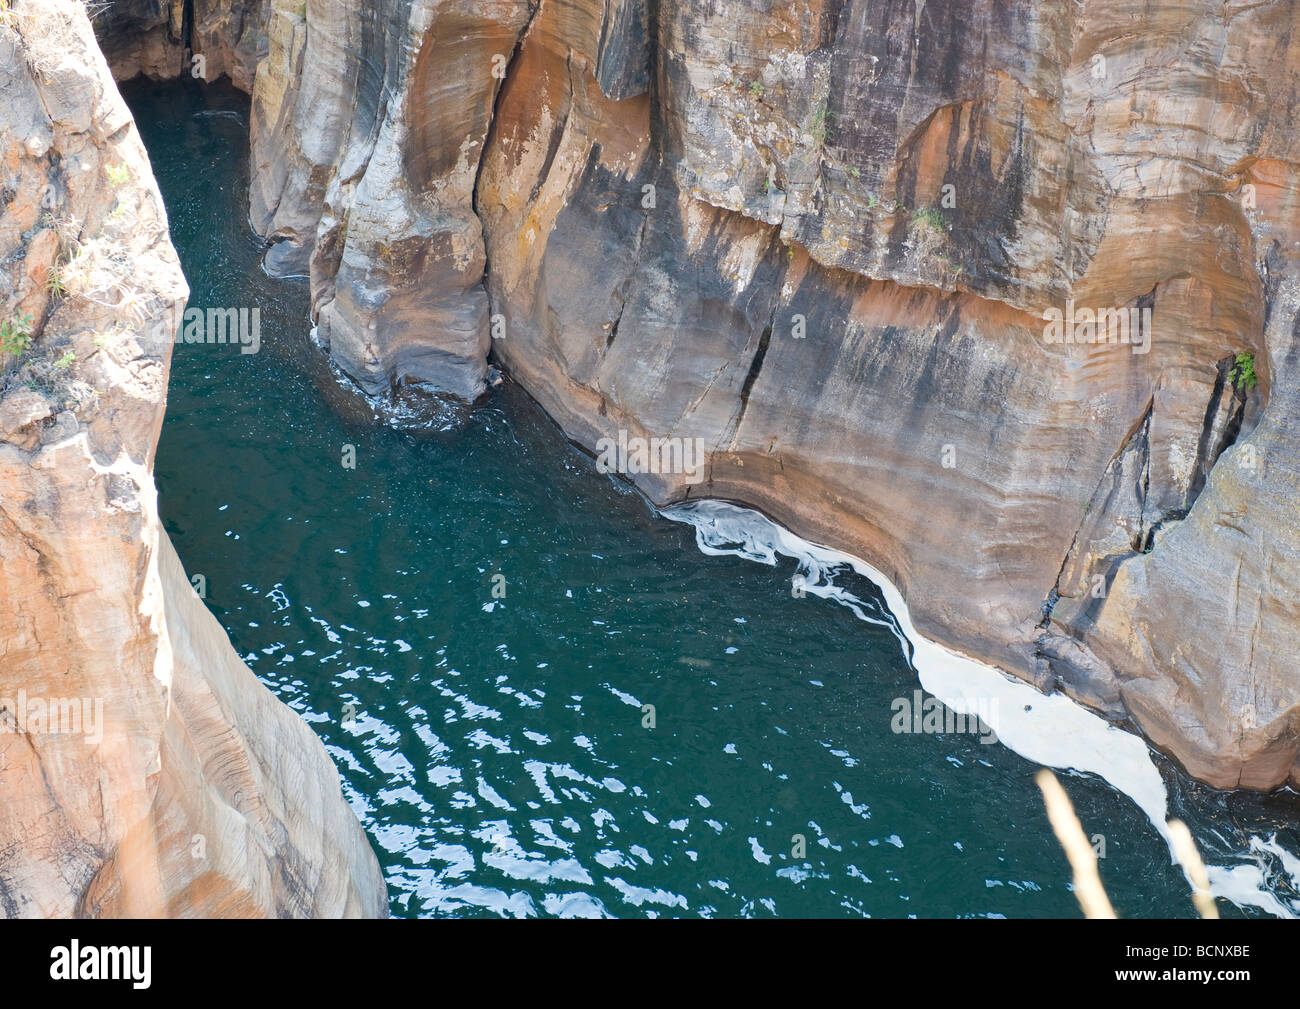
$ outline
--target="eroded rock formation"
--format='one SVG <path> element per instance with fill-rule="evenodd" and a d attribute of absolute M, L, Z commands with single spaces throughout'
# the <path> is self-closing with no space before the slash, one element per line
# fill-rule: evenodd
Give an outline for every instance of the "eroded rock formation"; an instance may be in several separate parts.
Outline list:
<path fill-rule="evenodd" d="M 188 295 L 144 148 L 77 0 L 43 0 L 0 15 L 0 199 L 0 301 L 0 773 L 0 916 L 329 916 L 386 914 L 385 888 L 374 853 L 340 790 L 338 774 L 314 732 L 258 682 L 194 592 L 158 520 L 152 465 L 164 412 L 173 333 Z"/>
<path fill-rule="evenodd" d="M 236 4 L 223 0 L 97 0 L 92 5 L 98 42 L 118 79 L 127 79 L 142 74 L 163 79 L 185 74 L 212 81 L 226 74 L 237 86 L 247 91 L 252 88 L 258 65 L 267 56 L 269 41 L 265 32 L 272 0 L 245 0 Z M 198 53 L 201 59 L 195 62 L 192 53 Z"/>
<path fill-rule="evenodd" d="M 1207 783 L 1258 788 L 1300 781 L 1300 684 L 1289 658 L 1299 650 L 1296 413 L 1298 76 L 1300 10 L 1286 0 L 974 0 L 727 2 L 388 0 L 359 9 L 337 0 L 225 2 L 229 24 L 260 16 L 270 45 L 253 84 L 253 222 L 272 242 L 270 269 L 311 274 L 320 335 L 336 361 L 372 394 L 409 380 L 476 395 L 489 351 L 584 446 L 617 433 L 703 439 L 711 458 L 704 483 L 644 473 L 634 478 L 659 502 L 709 494 L 756 505 L 805 534 L 869 558 L 899 584 L 923 633 L 1134 725 Z M 1149 346 L 1047 343 L 1043 314 L 1070 306 L 1152 321 Z M 1252 354 L 1254 385 L 1234 364 Z"/>

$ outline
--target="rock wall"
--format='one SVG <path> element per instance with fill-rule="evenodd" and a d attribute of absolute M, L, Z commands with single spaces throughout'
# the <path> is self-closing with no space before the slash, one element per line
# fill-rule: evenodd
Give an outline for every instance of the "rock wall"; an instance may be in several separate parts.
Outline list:
<path fill-rule="evenodd" d="M 269 41 L 265 32 L 272 0 L 114 0 L 91 4 L 96 36 L 117 80 L 126 80 L 142 74 L 161 79 L 187 75 L 211 81 L 225 75 L 246 92 L 252 89 L 258 65 L 267 56 Z"/>
<path fill-rule="evenodd" d="M 479 392 L 489 352 L 584 446 L 611 435 L 702 438 L 710 459 L 703 483 L 652 473 L 633 477 L 658 502 L 708 494 L 752 504 L 811 537 L 864 556 L 896 580 L 924 634 L 1133 725 L 1209 784 L 1263 789 L 1300 780 L 1300 683 L 1288 660 L 1299 649 L 1296 421 L 1298 81 L 1300 9 L 1284 0 L 803 0 L 491 2 L 388 0 L 358 10 L 340 0 L 274 1 L 264 11 L 269 50 L 253 82 L 254 224 L 274 243 L 266 262 L 277 273 L 311 273 L 319 332 L 335 361 L 371 394 L 413 380 L 469 398 Z M 1151 322 L 1149 344 L 1048 343 L 1044 313 L 1078 307 Z M 1239 354 L 1253 355 L 1254 384 L 1233 368 Z"/>
<path fill-rule="evenodd" d="M 544 6 L 505 85 L 477 196 L 488 239 L 492 307 L 510 320 L 498 357 L 581 444 L 623 429 L 648 436 L 703 437 L 712 459 L 703 485 L 641 478 L 657 501 L 699 493 L 752 503 L 795 528 L 871 559 L 899 584 L 923 633 L 1137 726 L 1199 777 L 1219 786 L 1271 787 L 1295 776 L 1300 684 L 1283 657 L 1296 643 L 1294 453 L 1285 448 L 1285 365 L 1291 346 L 1289 206 L 1296 180 L 1288 133 L 1269 118 L 1289 106 L 1298 55 L 1284 46 L 1294 15 L 1282 4 L 1235 11 L 1170 4 L 1134 42 L 1131 21 L 1096 3 L 1075 19 L 1068 4 L 923 4 L 660 6 L 654 44 L 630 38 L 625 62 L 654 59 L 654 84 L 634 98 L 604 92 L 595 69 L 601 58 L 569 6 Z M 1080 306 L 1152 309 L 1151 347 L 1046 345 L 1044 310 Z M 1232 359 L 1253 352 L 1260 384 L 1238 391 L 1227 380 Z M 1250 169 L 1267 157 L 1267 181 Z"/>
<path fill-rule="evenodd" d="M 473 208 L 474 184 L 499 81 L 490 72 L 491 55 L 511 52 L 528 13 L 525 4 L 472 0 L 433 5 L 384 0 L 359 11 L 344 3 L 306 4 L 306 20 L 294 6 L 277 0 L 272 14 L 271 54 L 259 70 L 254 96 L 252 221 L 274 244 L 265 261 L 272 274 L 310 274 L 318 336 L 336 362 L 370 394 L 385 392 L 397 378 L 427 383 L 473 400 L 484 389 L 489 323 L 482 230 Z"/>
<path fill-rule="evenodd" d="M 16 4 L 0 21 L 0 201 L 0 707 L 0 912 L 1 916 L 379 916 L 387 913 L 384 883 L 368 840 L 341 794 L 337 772 L 314 732 L 259 684 L 191 587 L 158 518 L 152 464 L 164 413 L 173 333 L 188 296 L 145 151 L 77 0 Z"/>

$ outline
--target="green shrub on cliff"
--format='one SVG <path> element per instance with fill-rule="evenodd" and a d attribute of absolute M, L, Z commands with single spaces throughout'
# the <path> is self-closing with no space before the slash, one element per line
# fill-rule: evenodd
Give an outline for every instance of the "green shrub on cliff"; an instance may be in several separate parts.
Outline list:
<path fill-rule="evenodd" d="M 13 318 L 0 322 L 0 349 L 6 354 L 21 357 L 30 349 L 32 341 L 32 324 L 34 320 L 32 316 L 24 313 L 20 313 Z"/>
<path fill-rule="evenodd" d="M 129 168 L 123 164 L 112 164 L 105 167 L 106 173 L 110 182 L 115 188 L 121 186 L 130 181 L 131 177 Z"/>
<path fill-rule="evenodd" d="M 1255 388 L 1257 380 L 1253 353 L 1244 352 L 1236 355 L 1234 363 L 1229 373 L 1229 379 L 1236 388 L 1249 390 Z"/>
<path fill-rule="evenodd" d="M 936 207 L 926 207 L 913 212 L 911 220 L 914 225 L 927 227 L 940 234 L 946 234 L 946 226 L 943 216 Z"/>

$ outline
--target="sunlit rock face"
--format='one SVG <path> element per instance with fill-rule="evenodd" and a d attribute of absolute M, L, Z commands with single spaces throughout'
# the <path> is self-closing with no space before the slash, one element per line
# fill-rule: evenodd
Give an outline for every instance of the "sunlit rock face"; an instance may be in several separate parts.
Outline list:
<path fill-rule="evenodd" d="M 366 391 L 377 395 L 404 381 L 426 384 L 469 400 L 483 391 L 490 329 L 482 230 L 474 209 L 474 186 L 501 76 L 529 12 L 522 3 L 473 0 L 434 4 L 387 0 L 357 9 L 351 4 L 316 2 L 305 5 L 276 1 L 269 21 L 270 52 L 259 69 L 254 92 L 252 221 L 273 244 L 265 260 L 273 274 L 311 275 L 317 334 L 336 362 Z"/>
<path fill-rule="evenodd" d="M 1162 12 L 1135 37 L 1130 16 L 1111 5 L 988 4 L 780 6 L 733 4 L 661 8 L 654 39 L 625 39 L 624 65 L 653 59 L 653 81 L 638 94 L 601 88 L 599 36 L 571 7 L 542 8 L 505 83 L 478 193 L 488 243 L 493 310 L 508 317 L 508 336 L 493 345 L 504 364 L 584 444 L 626 428 L 642 434 L 702 436 L 713 451 L 705 483 L 637 477 L 658 500 L 704 494 L 753 503 L 797 528 L 871 558 L 901 585 L 924 633 L 1137 725 L 1200 777 L 1219 785 L 1272 786 L 1295 774 L 1298 685 L 1282 660 L 1300 628 L 1286 600 L 1296 541 L 1279 396 L 1292 323 L 1286 225 L 1295 179 L 1290 134 L 1269 124 L 1295 84 L 1288 14 L 1272 8 Z M 1043 314 L 1071 306 L 1137 322 L 1125 345 L 1049 342 Z M 1259 385 L 1235 390 L 1228 371 L 1236 353 L 1254 353 Z"/>
<path fill-rule="evenodd" d="M 78 0 L 49 0 L 11 25 L 0 25 L 0 64 L 12 70 L 0 88 L 4 214 L 0 218 L 0 336 L 25 335 L 0 354 L 0 852 L 0 916 L 329 916 L 386 914 L 385 889 L 374 854 L 340 790 L 338 775 L 315 733 L 257 682 L 195 593 L 158 520 L 152 469 L 166 398 L 172 339 L 188 294 L 145 152 Z"/>
<path fill-rule="evenodd" d="M 412 380 L 472 399 L 492 355 L 584 446 L 627 435 L 702 440 L 710 459 L 704 480 L 663 472 L 630 474 L 657 502 L 710 494 L 756 505 L 805 534 L 867 557 L 900 584 L 925 634 L 1129 723 L 1210 784 L 1267 788 L 1299 777 L 1300 684 L 1286 658 L 1298 651 L 1293 332 L 1296 319 L 1297 11 L 1287 4 L 1196 0 L 928 0 L 924 3 L 596 0 L 532 3 L 273 1 L 260 24 L 268 45 L 253 82 L 253 224 L 270 240 L 269 269 L 310 275 L 319 334 L 340 367 L 372 394 Z M 1254 385 L 1233 365 L 1253 354 Z"/>

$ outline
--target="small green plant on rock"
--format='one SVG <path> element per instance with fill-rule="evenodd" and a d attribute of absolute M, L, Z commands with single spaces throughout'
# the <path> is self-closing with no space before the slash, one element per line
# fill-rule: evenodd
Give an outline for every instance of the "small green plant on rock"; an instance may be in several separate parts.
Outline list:
<path fill-rule="evenodd" d="M 125 164 L 114 164 L 106 166 L 105 170 L 109 180 L 114 187 L 120 187 L 130 180 L 130 170 Z"/>
<path fill-rule="evenodd" d="M 1255 369 L 1254 353 L 1244 352 L 1235 356 L 1234 363 L 1229 373 L 1229 379 L 1235 388 L 1249 390 L 1254 389 L 1258 381 Z"/>
<path fill-rule="evenodd" d="M 0 322 L 0 348 L 4 353 L 18 357 L 25 355 L 32 345 L 32 326 L 34 319 L 30 314 L 20 313 L 13 318 Z"/>
<path fill-rule="evenodd" d="M 810 130 L 811 134 L 818 143 L 824 143 L 827 137 L 829 113 L 827 102 L 823 102 L 818 108 L 814 115 Z"/>
<path fill-rule="evenodd" d="M 766 89 L 761 81 L 756 80 L 750 83 L 749 88 L 750 93 L 755 99 L 760 99 L 765 95 Z"/>
<path fill-rule="evenodd" d="M 48 270 L 45 284 L 47 292 L 51 297 L 56 299 L 63 298 L 67 292 L 61 273 L 60 264 L 56 263 Z"/>
<path fill-rule="evenodd" d="M 912 224 L 927 227 L 941 234 L 946 233 L 945 221 L 938 209 L 933 207 L 927 207 L 915 211 L 912 215 Z"/>

